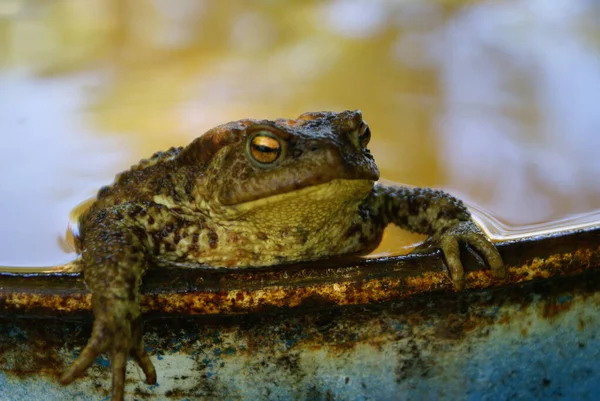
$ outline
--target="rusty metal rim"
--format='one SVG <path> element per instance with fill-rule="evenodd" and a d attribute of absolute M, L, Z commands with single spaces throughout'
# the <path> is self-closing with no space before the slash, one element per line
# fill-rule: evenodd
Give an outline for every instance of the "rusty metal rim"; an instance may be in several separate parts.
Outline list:
<path fill-rule="evenodd" d="M 419 294 L 450 293 L 454 291 L 452 283 L 447 274 L 439 250 L 425 253 L 373 259 L 344 258 L 264 269 L 239 270 L 177 269 L 151 269 L 144 278 L 142 306 L 145 312 L 155 314 L 202 315 L 240 314 L 306 306 L 339 306 L 377 303 L 408 298 Z M 600 264 L 600 227 L 560 233 L 504 242 L 497 245 L 509 269 L 508 277 L 502 281 L 494 279 L 474 253 L 463 249 L 463 259 L 467 272 L 467 289 L 481 289 L 492 288 L 539 279 L 573 275 L 596 269 Z M 25 274 L 2 272 L 0 276 L 0 315 L 51 316 L 90 313 L 90 297 L 79 274 L 51 273 Z"/>

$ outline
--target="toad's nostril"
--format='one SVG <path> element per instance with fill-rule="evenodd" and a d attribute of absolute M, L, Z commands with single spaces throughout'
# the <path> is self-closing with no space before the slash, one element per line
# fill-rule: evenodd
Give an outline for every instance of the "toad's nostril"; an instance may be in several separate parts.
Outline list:
<path fill-rule="evenodd" d="M 313 152 L 318 150 L 318 146 L 316 145 L 312 145 L 314 146 L 311 146 L 310 150 L 313 151 Z"/>

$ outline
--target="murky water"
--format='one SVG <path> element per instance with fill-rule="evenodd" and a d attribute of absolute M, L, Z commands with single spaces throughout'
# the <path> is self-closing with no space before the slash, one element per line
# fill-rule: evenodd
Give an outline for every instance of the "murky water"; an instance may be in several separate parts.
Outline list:
<path fill-rule="evenodd" d="M 106 2 L 102 0 L 37 2 L 22 0 L 3 0 L 0 7 L 0 266 L 49 266 L 73 259 L 64 238 L 70 211 L 120 171 L 157 150 L 185 144 L 216 124 L 240 118 L 294 117 L 309 110 L 361 108 L 373 131 L 372 149 L 384 178 L 413 185 L 441 187 L 468 201 L 492 216 L 490 230 L 499 237 L 598 221 L 600 203 L 600 3 L 593 0 L 432 1 L 428 2 L 352 0 L 324 2 L 215 2 L 191 0 Z M 380 251 L 396 249 L 420 239 L 391 231 Z"/>

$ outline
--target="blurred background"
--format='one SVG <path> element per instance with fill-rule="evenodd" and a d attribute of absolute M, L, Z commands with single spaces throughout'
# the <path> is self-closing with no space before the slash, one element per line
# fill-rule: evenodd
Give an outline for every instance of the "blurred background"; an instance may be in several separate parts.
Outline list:
<path fill-rule="evenodd" d="M 443 188 L 487 212 L 507 228 L 549 223 L 600 210 L 600 2 L 595 0 L 496 0 L 492 1 L 338 0 L 332 1 L 70 0 L 0 0 L 0 266 L 46 266 L 66 262 L 74 257 L 64 239 L 70 212 L 123 169 L 158 150 L 185 144 L 215 125 L 242 118 L 292 118 L 306 111 L 361 109 L 374 134 L 370 147 L 385 179 L 408 184 Z"/>

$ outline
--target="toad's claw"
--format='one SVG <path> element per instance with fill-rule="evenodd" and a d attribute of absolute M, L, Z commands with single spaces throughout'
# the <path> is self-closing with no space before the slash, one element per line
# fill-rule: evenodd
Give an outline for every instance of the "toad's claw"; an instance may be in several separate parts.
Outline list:
<path fill-rule="evenodd" d="M 141 368 L 145 375 L 147 384 L 155 384 L 157 379 L 155 369 L 143 345 L 142 336 L 141 318 L 130 321 L 97 316 L 93 328 L 91 337 L 86 346 L 75 361 L 63 374 L 60 379 L 61 384 L 66 385 L 82 375 L 101 353 L 108 352 L 110 356 L 112 372 L 112 401 L 123 400 L 127 359 L 130 354 Z M 120 320 L 124 324 L 114 324 Z"/>
<path fill-rule="evenodd" d="M 473 247 L 487 262 L 496 278 L 504 278 L 506 275 L 506 269 L 497 248 L 493 244 L 472 221 L 464 221 L 445 231 L 441 234 L 438 240 L 445 257 L 451 277 L 457 289 L 464 289 L 465 279 L 464 270 L 460 258 L 459 241 L 464 241 Z"/>
<path fill-rule="evenodd" d="M 143 333 L 141 321 L 140 318 L 138 323 L 133 325 L 132 330 L 133 332 L 131 344 L 134 346 L 131 349 L 130 354 L 142 370 L 146 378 L 146 383 L 151 385 L 156 384 L 157 379 L 156 370 L 145 349 L 142 337 Z"/>
<path fill-rule="evenodd" d="M 91 337 L 87 344 L 78 357 L 62 375 L 60 379 L 61 384 L 65 385 L 69 384 L 78 377 L 82 375 L 85 370 L 95 361 L 96 357 L 106 350 L 108 346 L 108 336 L 104 335 L 107 330 L 105 330 L 103 322 L 100 320 L 96 320 L 94 324 Z"/>

